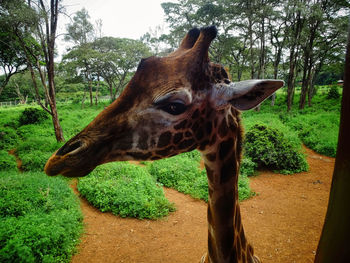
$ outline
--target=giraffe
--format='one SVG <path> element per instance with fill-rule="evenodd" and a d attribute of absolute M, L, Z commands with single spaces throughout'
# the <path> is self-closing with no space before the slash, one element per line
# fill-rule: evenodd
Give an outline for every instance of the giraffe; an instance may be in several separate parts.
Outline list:
<path fill-rule="evenodd" d="M 200 29 L 193 28 L 185 36 L 177 50 L 165 57 L 151 57 L 141 60 L 135 74 L 118 99 L 100 113 L 90 124 L 52 155 L 45 166 L 45 171 L 48 175 L 85 176 L 98 165 L 114 161 L 141 160 L 156 160 L 196 149 L 200 151 L 204 160 L 208 178 L 209 196 L 207 215 L 208 227 L 208 252 L 202 257 L 201 262 L 261 262 L 254 254 L 252 246 L 247 242 L 241 221 L 237 184 L 242 146 L 242 131 L 239 114 L 240 110 L 247 110 L 255 107 L 284 84 L 281 80 L 251 80 L 233 83 L 229 80 L 227 72 L 222 66 L 209 61 L 208 52 L 209 46 L 217 34 L 217 29 L 213 26 Z"/>

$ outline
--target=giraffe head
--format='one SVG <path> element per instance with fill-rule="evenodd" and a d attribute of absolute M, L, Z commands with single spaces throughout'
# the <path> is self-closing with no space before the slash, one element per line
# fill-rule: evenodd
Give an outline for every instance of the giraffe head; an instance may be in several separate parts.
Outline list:
<path fill-rule="evenodd" d="M 141 60 L 135 74 L 119 98 L 100 113 L 90 124 L 52 155 L 46 164 L 45 171 L 48 175 L 85 176 L 98 165 L 114 161 L 137 160 L 154 160 L 171 156 L 195 149 L 203 151 L 210 146 L 212 134 L 216 132 L 215 125 L 215 116 L 226 109 L 231 108 L 235 111 L 253 108 L 283 85 L 283 81 L 269 80 L 252 80 L 234 83 L 229 80 L 227 73 L 222 66 L 209 61 L 208 50 L 212 40 L 216 37 L 217 31 L 215 27 L 208 27 L 200 30 L 196 28 L 189 31 L 177 50 L 165 57 L 151 57 Z"/>

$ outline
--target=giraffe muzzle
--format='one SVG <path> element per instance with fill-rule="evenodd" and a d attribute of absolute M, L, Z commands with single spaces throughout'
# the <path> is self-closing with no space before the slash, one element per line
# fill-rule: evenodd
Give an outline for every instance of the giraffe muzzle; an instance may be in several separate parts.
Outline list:
<path fill-rule="evenodd" d="M 82 141 L 80 140 L 70 143 L 67 143 L 59 149 L 56 153 L 57 156 L 64 156 L 64 155 L 78 151 L 83 145 Z"/>

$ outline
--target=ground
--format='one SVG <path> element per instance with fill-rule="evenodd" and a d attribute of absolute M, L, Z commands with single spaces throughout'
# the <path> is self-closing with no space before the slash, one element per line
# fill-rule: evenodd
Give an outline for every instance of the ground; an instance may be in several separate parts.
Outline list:
<path fill-rule="evenodd" d="M 251 188 L 256 193 L 254 197 L 241 203 L 242 220 L 248 240 L 253 244 L 255 252 L 264 263 L 293 262 L 300 263 L 313 262 L 326 211 L 334 164 L 334 159 L 319 155 L 306 148 L 310 172 L 291 175 L 282 175 L 269 172 L 261 172 L 258 176 L 251 178 Z M 77 253 L 72 259 L 72 263 L 99 262 L 107 263 L 114 262 L 143 262 L 147 263 L 168 262 L 198 262 L 206 250 L 207 240 L 206 202 L 195 200 L 172 189 L 165 189 L 167 198 L 176 204 L 177 211 L 173 213 L 164 219 L 155 221 L 150 220 L 122 219 L 111 214 L 99 212 L 81 197 L 81 205 L 86 226 L 86 232 L 83 237 Z"/>

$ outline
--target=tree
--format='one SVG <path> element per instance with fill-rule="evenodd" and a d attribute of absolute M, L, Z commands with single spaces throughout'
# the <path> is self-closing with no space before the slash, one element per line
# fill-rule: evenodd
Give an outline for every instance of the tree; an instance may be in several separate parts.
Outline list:
<path fill-rule="evenodd" d="M 87 43 L 92 41 L 94 38 L 94 28 L 92 24 L 89 20 L 90 16 L 85 8 L 84 8 L 79 11 L 76 12 L 74 17 L 73 18 L 73 23 L 67 25 L 66 30 L 67 28 L 67 33 L 65 36 L 65 40 L 74 42 L 77 45 L 83 45 Z"/>
<path fill-rule="evenodd" d="M 104 37 L 94 41 L 92 44 L 92 48 L 99 54 L 98 60 L 100 64 L 98 67 L 103 78 L 107 83 L 109 87 L 110 95 L 112 102 L 116 97 L 116 95 L 120 93 L 130 79 L 130 75 L 136 68 L 141 58 L 148 57 L 151 53 L 149 48 L 144 44 L 141 41 L 123 38 Z"/>
<path fill-rule="evenodd" d="M 90 17 L 86 9 L 83 9 L 75 13 L 75 15 L 73 18 L 73 23 L 67 25 L 67 33 L 65 36 L 65 40 L 74 42 L 76 44 L 74 48 L 65 56 L 65 60 L 69 59 L 74 60 L 74 62 L 77 67 L 84 76 L 84 80 L 87 84 L 89 91 L 90 103 L 91 107 L 93 105 L 92 84 L 94 74 L 93 69 L 94 52 L 93 51 L 90 44 L 95 37 L 93 24 L 89 20 Z"/>
<path fill-rule="evenodd" d="M 74 78 L 79 77 L 78 80 L 83 82 L 87 84 L 89 90 L 90 98 L 90 105 L 93 106 L 92 83 L 96 75 L 99 76 L 98 71 L 99 73 L 99 68 L 96 64 L 99 59 L 99 55 L 96 50 L 93 49 L 91 43 L 85 43 L 87 44 L 82 44 L 75 47 L 70 50 L 67 54 L 63 56 L 62 65 L 66 70 L 71 72 L 70 79 Z"/>
<path fill-rule="evenodd" d="M 328 206 L 327 212 L 315 259 L 315 263 L 337 262 L 341 263 L 350 262 L 350 243 L 349 239 L 350 231 L 350 206 L 349 208 L 350 200 L 349 190 L 350 186 L 350 128 L 350 31 L 349 29 L 345 68 L 345 74 L 343 90 L 342 104 L 340 122 L 339 137 L 334 170 Z"/>
<path fill-rule="evenodd" d="M 13 1 L 7 0 L 3 6 L 5 10 L 3 19 L 7 22 L 6 32 L 8 36 L 13 36 L 13 40 L 21 51 L 26 62 L 28 68 L 30 72 L 35 91 L 37 101 L 40 106 L 51 115 L 53 123 L 55 134 L 57 141 L 64 141 L 63 133 L 59 120 L 56 105 L 54 75 L 54 52 L 56 35 L 57 23 L 59 11 L 59 0 L 51 0 L 48 4 L 42 0 L 32 1 L 16 0 Z M 41 102 L 39 89 L 36 77 L 36 74 L 39 74 L 45 95 L 45 105 Z"/>
<path fill-rule="evenodd" d="M 22 1 L 14 0 L 16 1 L 2 1 L 0 8 L 0 65 L 4 73 L 4 77 L 0 84 L 0 95 L 12 76 L 18 73 L 20 73 L 26 70 L 26 61 L 25 56 L 18 41 L 16 41 L 16 37 L 15 33 L 12 29 L 16 27 L 21 27 L 19 21 L 14 21 L 23 15 L 24 12 L 28 11 L 26 6 L 24 5 Z M 30 33 L 22 36 L 27 42 L 31 41 L 31 37 Z M 9 17 L 9 10 L 11 10 L 11 14 L 13 14 L 17 18 Z"/>

